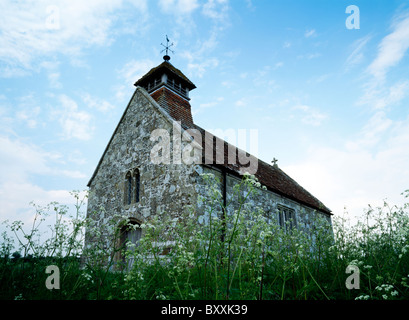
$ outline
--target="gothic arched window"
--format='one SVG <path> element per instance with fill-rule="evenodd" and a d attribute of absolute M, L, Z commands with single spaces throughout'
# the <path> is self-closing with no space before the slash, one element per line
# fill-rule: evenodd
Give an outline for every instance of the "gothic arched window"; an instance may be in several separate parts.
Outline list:
<path fill-rule="evenodd" d="M 124 191 L 124 204 L 127 205 L 132 205 L 130 204 L 135 203 L 139 202 L 140 194 L 140 174 L 138 169 L 134 169 L 128 171 L 125 176 Z"/>
<path fill-rule="evenodd" d="M 134 169 L 133 175 L 135 191 L 134 192 L 134 199 L 135 203 L 139 202 L 140 180 L 140 174 L 138 169 Z"/>
<path fill-rule="evenodd" d="M 138 245 L 138 241 L 140 240 L 142 234 L 142 230 L 140 227 L 140 222 L 133 218 L 128 218 L 128 222 L 120 228 L 120 236 L 119 243 L 122 250 L 120 257 L 120 261 L 122 261 L 122 263 L 126 263 L 125 267 L 127 267 L 129 271 L 132 266 L 134 260 L 132 254 L 129 255 L 128 260 L 126 260 L 126 252 L 132 253 Z"/>
<path fill-rule="evenodd" d="M 129 205 L 132 201 L 132 197 L 133 181 L 131 172 L 127 172 L 125 179 L 125 204 Z"/>

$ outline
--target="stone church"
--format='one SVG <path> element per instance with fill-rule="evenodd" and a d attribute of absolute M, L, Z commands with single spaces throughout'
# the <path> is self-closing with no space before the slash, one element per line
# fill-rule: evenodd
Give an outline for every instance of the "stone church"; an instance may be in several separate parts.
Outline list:
<path fill-rule="evenodd" d="M 309 219 L 314 215 L 321 215 L 331 223 L 331 211 L 317 199 L 290 177 L 275 163 L 271 165 L 256 158 L 215 136 L 193 122 L 189 94 L 196 86 L 179 70 L 170 63 L 170 58 L 166 55 L 163 62 L 152 69 L 135 83 L 136 89 L 106 147 L 88 184 L 89 192 L 87 215 L 97 212 L 93 217 L 98 225 L 106 224 L 115 214 L 126 218 L 137 227 L 128 232 L 124 229 L 121 241 L 129 240 L 135 243 L 143 234 L 138 226 L 157 214 L 164 213 L 176 216 L 185 210 L 194 210 L 199 213 L 202 209 L 198 201 L 199 196 L 206 196 L 207 191 L 201 173 L 213 173 L 219 180 L 220 192 L 223 198 L 223 203 L 227 203 L 233 193 L 233 186 L 241 181 L 242 175 L 246 172 L 254 175 L 264 187 L 260 194 L 250 200 L 256 206 L 262 207 L 272 222 L 284 227 L 287 220 L 295 227 L 300 223 L 308 224 Z M 92 244 L 92 238 L 86 235 L 86 245 Z M 235 209 L 228 206 L 227 211 Z"/>

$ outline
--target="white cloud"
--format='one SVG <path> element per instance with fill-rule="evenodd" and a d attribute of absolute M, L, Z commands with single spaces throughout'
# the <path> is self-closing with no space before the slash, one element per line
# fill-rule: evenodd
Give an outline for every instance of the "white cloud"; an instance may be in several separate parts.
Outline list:
<path fill-rule="evenodd" d="M 284 64 L 281 60 L 280 62 L 277 62 L 274 66 L 274 70 L 280 68 L 284 66 Z"/>
<path fill-rule="evenodd" d="M 306 30 L 305 34 L 303 35 L 307 38 L 311 37 L 316 36 L 316 30 L 314 29 L 309 29 L 311 30 Z"/>
<path fill-rule="evenodd" d="M 212 20 L 212 23 L 209 29 L 209 34 L 203 35 L 203 39 L 198 39 L 196 46 L 190 50 L 186 51 L 180 52 L 181 57 L 188 60 L 188 72 L 201 78 L 209 68 L 216 68 L 219 64 L 219 59 L 211 56 L 211 52 L 217 47 L 221 33 L 229 24 L 229 9 L 228 0 L 208 0 L 203 6 L 202 11 L 203 16 Z M 226 55 L 229 57 L 235 56 L 239 53 L 236 51 L 231 51 Z M 192 26 L 187 29 L 192 29 Z"/>
<path fill-rule="evenodd" d="M 47 164 L 47 160 L 51 155 L 35 146 L 24 143 L 18 140 L 12 140 L 7 137 L 0 136 L 0 182 L 12 181 L 19 182 L 25 180 L 29 174 L 49 174 L 51 171 Z"/>
<path fill-rule="evenodd" d="M 227 22 L 228 12 L 229 7 L 228 4 L 228 0 L 208 0 L 203 6 L 203 13 L 205 16 L 223 23 Z"/>
<path fill-rule="evenodd" d="M 369 66 L 367 70 L 370 74 L 380 81 L 384 80 L 386 74 L 390 68 L 397 65 L 401 60 L 409 47 L 409 14 L 405 13 L 395 18 L 392 24 L 393 26 L 393 31 L 382 39 L 382 40 L 378 47 L 378 52 L 377 56 Z"/>
<path fill-rule="evenodd" d="M 363 94 L 357 101 L 357 105 L 369 105 L 374 111 L 383 110 L 399 104 L 407 95 L 409 87 L 409 81 L 405 79 L 398 79 L 392 85 L 386 81 L 386 77 L 389 71 L 400 63 L 409 48 L 409 12 L 405 13 L 395 17 L 392 22 L 391 27 L 392 31 L 382 39 L 378 46 L 377 56 L 366 69 L 368 79 L 364 82 L 363 89 Z"/>
<path fill-rule="evenodd" d="M 35 211 L 30 204 L 32 202 L 39 205 L 45 205 L 54 201 L 61 203 L 72 203 L 73 201 L 72 197 L 67 190 L 45 190 L 39 186 L 26 181 L 18 183 L 13 181 L 9 181 L 0 185 L 0 200 L 2 204 L 0 211 L 0 223 L 6 220 L 12 221 L 17 220 L 21 220 L 27 224 L 30 222 Z"/>
<path fill-rule="evenodd" d="M 399 121 L 393 121 L 386 118 L 384 114 L 380 113 L 371 118 L 354 139 L 347 141 L 342 146 L 323 146 L 311 145 L 309 152 L 309 156 L 300 163 L 283 168 L 289 175 L 293 177 L 304 187 L 331 209 L 337 215 L 341 215 L 345 205 L 352 216 L 361 215 L 368 204 L 375 205 L 381 205 L 386 197 L 393 204 L 402 204 L 401 192 L 409 188 L 408 184 L 409 178 L 409 168 L 407 164 L 409 160 L 409 148 L 401 147 L 409 144 L 409 118 Z"/>
<path fill-rule="evenodd" d="M 19 120 L 21 120 L 27 123 L 27 126 L 32 129 L 36 128 L 37 126 L 37 120 L 34 118 L 37 117 L 40 112 L 40 107 L 35 107 L 34 109 L 28 110 L 23 110 L 16 113 L 16 118 Z"/>
<path fill-rule="evenodd" d="M 82 95 L 82 98 L 85 104 L 89 107 L 97 110 L 104 113 L 114 109 L 116 107 L 107 101 L 94 97 L 87 93 L 86 93 Z"/>
<path fill-rule="evenodd" d="M 316 53 L 301 54 L 296 57 L 299 59 L 307 59 L 309 60 L 321 57 L 322 54 L 321 53 L 315 52 Z"/>
<path fill-rule="evenodd" d="M 215 107 L 216 106 L 220 105 L 220 103 L 224 101 L 224 97 L 217 97 L 217 98 L 210 102 L 206 103 L 202 103 L 197 107 L 199 108 L 195 108 L 192 110 L 192 114 L 195 115 L 201 112 L 206 109 Z"/>
<path fill-rule="evenodd" d="M 285 41 L 283 45 L 283 48 L 287 48 L 291 47 L 291 42 L 287 41 Z"/>
<path fill-rule="evenodd" d="M 252 0 L 245 0 L 247 7 L 249 10 L 254 11 L 256 8 L 252 2 Z"/>
<path fill-rule="evenodd" d="M 82 172 L 81 172 L 77 170 L 60 170 L 59 173 L 67 177 L 74 179 L 82 179 L 87 178 L 87 175 Z"/>
<path fill-rule="evenodd" d="M 188 68 L 190 72 L 196 75 L 201 78 L 205 73 L 208 68 L 216 68 L 219 64 L 219 60 L 216 58 L 211 58 L 204 60 L 200 61 L 196 61 L 198 60 L 193 58 L 192 57 L 191 62 L 188 63 Z"/>
<path fill-rule="evenodd" d="M 43 123 L 40 116 L 41 112 L 41 108 L 38 104 L 36 96 L 31 93 L 17 99 L 17 104 L 14 108 L 16 109 L 15 118 L 17 120 L 24 123 L 31 129 L 37 128 L 39 123 Z"/>
<path fill-rule="evenodd" d="M 0 204 L 0 222 L 9 219 L 10 221 L 21 220 L 28 223 L 35 211 L 30 204 L 31 201 L 39 205 L 45 205 L 53 201 L 68 204 L 73 203 L 74 200 L 67 190 L 59 189 L 47 190 L 31 181 L 34 175 L 38 175 L 43 177 L 52 176 L 63 176 L 73 178 L 84 178 L 84 175 L 78 171 L 54 168 L 52 164 L 61 157 L 60 155 L 43 150 L 37 146 L 26 142 L 21 139 L 16 138 L 12 139 L 5 136 L 0 136 Z"/>
<path fill-rule="evenodd" d="M 305 105 L 297 105 L 292 108 L 293 110 L 300 111 L 302 115 L 301 116 L 302 122 L 309 125 L 315 126 L 319 126 L 327 117 L 325 114 L 312 107 Z"/>
<path fill-rule="evenodd" d="M 149 70 L 157 65 L 153 60 L 148 59 L 138 60 L 133 59 L 128 62 L 120 69 L 116 71 L 117 77 L 121 82 L 113 87 L 117 101 L 121 102 L 130 97 L 135 88 L 134 83 L 138 80 L 149 71 Z"/>
<path fill-rule="evenodd" d="M 60 81 L 59 82 L 60 77 L 60 73 L 58 72 L 48 73 L 48 78 L 50 83 L 50 87 L 55 89 L 59 89 L 62 88 L 62 85 Z"/>
<path fill-rule="evenodd" d="M 276 70 L 278 68 L 282 66 L 283 65 L 279 62 L 273 67 L 269 65 L 264 66 L 256 71 L 253 77 L 253 82 L 255 86 L 263 87 L 265 90 L 266 88 L 269 93 L 271 93 L 273 89 L 277 88 L 277 86 L 276 82 L 272 77 L 272 70 Z"/>
<path fill-rule="evenodd" d="M 393 122 L 392 120 L 387 118 L 385 112 L 379 111 L 372 116 L 361 130 L 357 139 L 346 143 L 347 149 L 355 151 L 365 149 L 372 148 L 377 145 L 388 130 L 392 126 Z"/>
<path fill-rule="evenodd" d="M 133 87 L 133 84 L 138 80 L 156 65 L 151 59 L 135 60 L 133 59 L 125 64 L 120 70 L 117 70 L 118 78 L 125 82 L 127 86 Z"/>
<path fill-rule="evenodd" d="M 247 104 L 244 99 L 243 97 L 242 99 L 240 99 L 235 102 L 235 106 L 238 107 L 243 107 L 247 105 Z"/>
<path fill-rule="evenodd" d="M 54 89 L 61 89 L 62 85 L 60 81 L 60 76 L 59 68 L 60 62 L 55 60 L 47 60 L 49 61 L 44 61 L 40 63 L 40 67 L 45 69 L 47 73 L 47 77 L 49 81 L 49 86 Z"/>
<path fill-rule="evenodd" d="M 180 15 L 190 14 L 196 9 L 199 7 L 198 1 L 196 0 L 159 0 L 159 4 L 162 11 L 166 13 L 168 13 Z"/>
<path fill-rule="evenodd" d="M 358 105 L 363 105 L 368 104 L 374 110 L 381 110 L 386 109 L 399 104 L 402 100 L 408 96 L 409 85 L 409 81 L 405 80 L 402 80 L 388 86 L 384 85 L 380 85 L 376 82 L 370 81 L 364 84 L 364 93 L 357 102 Z"/>
<path fill-rule="evenodd" d="M 49 0 L 41 1 L 0 1 L 0 10 L 2 17 L 0 21 L 0 59 L 3 63 L 2 76 L 18 76 L 41 67 L 40 61 L 59 54 L 66 55 L 75 60 L 85 48 L 92 46 L 106 46 L 112 44 L 112 27 L 117 23 L 126 24 L 131 17 L 126 16 L 129 11 L 129 4 L 134 9 L 138 9 L 139 19 L 125 29 L 139 27 L 139 22 L 144 23 L 143 13 L 146 8 L 146 1 L 97 0 L 84 1 L 78 0 L 66 0 L 57 2 Z"/>
<path fill-rule="evenodd" d="M 94 129 L 91 125 L 91 115 L 84 111 L 80 111 L 76 102 L 64 94 L 59 96 L 59 101 L 61 105 L 58 109 L 53 111 L 53 117 L 58 120 L 61 126 L 63 133 L 64 138 L 69 139 L 75 138 L 81 140 L 87 140 L 91 139 Z"/>
<path fill-rule="evenodd" d="M 377 97 L 377 99 L 372 103 L 374 103 L 373 107 L 375 108 L 373 109 L 384 109 L 389 106 L 397 104 L 407 96 L 409 92 L 409 81 L 402 81 L 404 82 L 399 82 L 395 84 L 388 88 L 388 89 L 382 97 Z"/>
<path fill-rule="evenodd" d="M 364 59 L 364 50 L 367 44 L 371 38 L 372 37 L 368 35 L 366 36 L 358 39 L 353 42 L 351 46 L 352 50 L 352 51 L 347 58 L 345 63 L 345 67 L 347 70 L 361 63 Z"/>
<path fill-rule="evenodd" d="M 188 51 L 184 51 L 180 53 L 181 57 L 187 60 L 187 66 L 189 74 L 194 76 L 202 77 L 209 68 L 216 68 L 219 64 L 219 58 L 211 57 L 209 53 L 215 49 L 218 43 L 218 33 L 216 30 L 212 30 L 210 34 L 209 38 L 203 41 L 198 41 L 196 47 L 192 50 Z"/>

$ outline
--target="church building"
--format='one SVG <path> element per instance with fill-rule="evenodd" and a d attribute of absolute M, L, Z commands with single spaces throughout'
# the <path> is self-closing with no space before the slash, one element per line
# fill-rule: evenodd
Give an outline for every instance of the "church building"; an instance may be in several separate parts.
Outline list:
<path fill-rule="evenodd" d="M 98 225 L 107 224 L 115 214 L 126 218 L 136 227 L 129 231 L 124 230 L 122 240 L 136 242 L 143 234 L 138 226 L 156 215 L 163 213 L 177 216 L 185 210 L 204 211 L 197 199 L 208 194 L 201 173 L 213 173 L 220 181 L 219 187 L 224 203 L 228 203 L 232 196 L 234 185 L 240 182 L 245 172 L 255 176 L 264 187 L 256 197 L 249 199 L 256 206 L 262 207 L 272 222 L 285 227 L 287 221 L 291 221 L 291 226 L 297 228 L 298 223 L 308 225 L 313 215 L 321 215 L 331 223 L 332 211 L 280 169 L 275 160 L 271 165 L 237 148 L 231 144 L 211 134 L 194 123 L 189 95 L 196 87 L 183 73 L 170 63 L 170 57 L 166 55 L 163 62 L 152 69 L 135 83 L 136 88 L 125 110 L 104 151 L 88 184 L 89 192 L 87 215 L 93 217 Z M 86 245 L 91 245 L 92 237 L 86 236 Z M 227 211 L 235 209 L 233 205 L 226 208 Z"/>

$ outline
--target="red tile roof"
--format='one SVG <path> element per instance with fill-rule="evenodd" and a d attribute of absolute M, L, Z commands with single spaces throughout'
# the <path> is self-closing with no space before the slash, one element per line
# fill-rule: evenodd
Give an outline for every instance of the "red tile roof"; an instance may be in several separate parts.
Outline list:
<path fill-rule="evenodd" d="M 318 210 L 327 214 L 332 214 L 330 209 L 301 186 L 276 165 L 273 166 L 257 158 L 258 164 L 255 176 L 261 184 L 265 186 L 270 190 L 276 193 Z M 202 163 L 207 163 L 211 162 L 214 166 L 226 169 L 230 172 L 236 175 L 240 175 L 240 168 L 244 168 L 247 166 L 241 166 L 238 157 L 236 148 L 227 142 L 211 134 L 195 124 L 192 128 L 200 131 L 202 138 L 202 155 L 203 153 Z M 222 155 L 223 163 L 219 164 L 216 163 L 216 146 L 219 145 L 223 145 Z M 233 164 L 229 163 L 229 148 L 236 150 L 235 163 Z M 205 159 L 206 150 L 213 150 L 213 154 L 210 159 Z M 190 128 L 184 127 L 185 130 Z M 219 144 L 217 142 L 219 139 Z"/>

